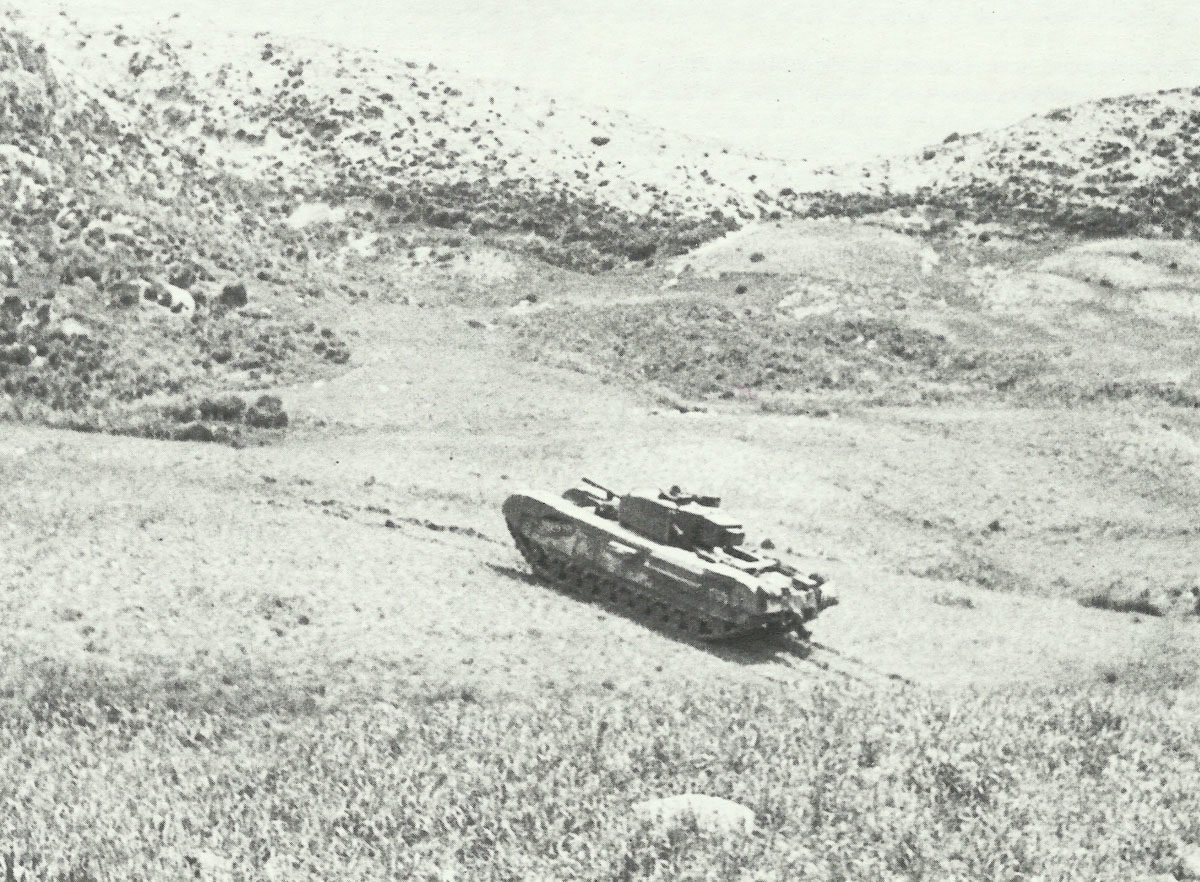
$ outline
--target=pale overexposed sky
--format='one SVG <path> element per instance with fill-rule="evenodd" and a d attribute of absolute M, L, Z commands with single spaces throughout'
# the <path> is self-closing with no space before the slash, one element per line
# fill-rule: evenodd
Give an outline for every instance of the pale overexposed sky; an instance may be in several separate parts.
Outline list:
<path fill-rule="evenodd" d="M 760 0 L 751 3 L 722 0 L 417 0 L 391 3 L 356 0 L 76 0 L 66 5 L 72 13 L 128 21 L 158 19 L 174 11 L 219 21 L 231 29 L 264 30 L 324 38 L 347 45 L 377 48 L 401 58 L 522 85 L 571 101 L 617 107 L 684 133 L 711 137 L 775 156 L 838 163 L 916 149 L 953 131 L 965 132 L 1008 124 L 1029 114 L 1092 98 L 1181 86 L 1200 86 L 1200 5 L 1188 0 L 995 0 Z M 43 5 L 43 0 L 13 0 L 18 6 Z"/>

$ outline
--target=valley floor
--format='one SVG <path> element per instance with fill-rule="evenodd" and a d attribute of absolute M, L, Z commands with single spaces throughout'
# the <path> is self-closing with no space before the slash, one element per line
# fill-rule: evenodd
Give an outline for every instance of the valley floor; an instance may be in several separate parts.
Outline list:
<path fill-rule="evenodd" d="M 726 878 L 776 878 L 808 868 L 822 877 L 998 875 L 1050 867 L 1049 875 L 1119 878 L 1133 870 L 1171 872 L 1200 831 L 1179 819 L 1170 784 L 1149 786 L 1156 770 L 1171 779 L 1197 771 L 1194 747 L 1149 760 L 1142 753 L 1193 728 L 1200 702 L 1193 670 L 1200 637 L 1195 621 L 1081 607 L 1078 598 L 1114 586 L 1196 586 L 1197 420 L 1168 409 L 878 408 L 819 418 L 720 410 L 685 414 L 593 377 L 514 361 L 502 332 L 464 310 L 374 305 L 354 313 L 355 368 L 334 379 L 282 390 L 294 425 L 284 443 L 245 449 L 76 434 L 6 425 L 0 443 L 0 609 L 5 620 L 1 800 L 14 810 L 1 832 L 25 867 L 143 879 L 197 865 L 214 877 L 333 873 L 341 879 L 407 871 L 420 878 Z M 564 489 L 584 474 L 624 488 L 677 483 L 721 495 L 759 538 L 836 581 L 842 602 L 814 623 L 821 652 L 807 660 L 781 646 L 697 648 L 551 590 L 529 576 L 498 514 L 504 497 L 519 488 Z M 767 819 L 772 845 L 701 840 L 695 851 L 636 830 L 624 816 L 631 800 L 685 788 L 743 799 Z M 1064 862 L 1071 840 L 1096 852 L 1097 813 L 1120 810 L 1121 762 L 1140 762 L 1149 776 L 1137 807 L 1158 826 L 1132 846 L 1145 828 L 1111 819 L 1121 860 Z M 864 802 L 813 804 L 816 738 L 846 799 L 913 802 L 902 820 Z M 1094 805 L 1064 816 L 1056 801 L 1084 799 L 1078 763 L 1100 762 Z M 1004 783 L 913 783 L 919 774 L 1010 775 Z M 32 782 L 50 772 L 73 807 L 57 814 Z M 301 780 L 262 781 L 261 762 L 313 782 L 313 803 L 293 792 Z M 1050 737 L 1067 739 L 1069 757 L 1016 756 Z M 895 751 L 873 781 L 861 750 Z M 463 813 L 488 811 L 500 828 L 471 832 Z M 845 825 L 878 824 L 877 834 L 824 828 L 821 811 Z M 765 731 L 801 726 L 806 741 L 781 744 Z M 116 807 L 146 799 L 153 817 L 124 818 Z M 543 792 L 527 789 L 541 763 L 553 768 Z M 229 802 L 243 777 L 261 796 Z M 1112 737 L 1110 758 L 1088 760 L 1096 742 Z M 115 761 L 128 785 L 95 778 Z M 387 801 L 408 786 L 404 822 Z M 959 851 L 924 839 L 930 823 Z M 614 754 L 599 745 L 611 725 Z"/>

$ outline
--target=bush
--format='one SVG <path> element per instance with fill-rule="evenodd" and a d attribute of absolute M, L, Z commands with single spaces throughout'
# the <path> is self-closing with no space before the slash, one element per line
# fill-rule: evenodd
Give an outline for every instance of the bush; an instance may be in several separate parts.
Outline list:
<path fill-rule="evenodd" d="M 1166 612 L 1149 598 L 1148 592 L 1141 592 L 1137 594 L 1124 596 L 1118 594 L 1111 588 L 1087 595 L 1079 599 L 1080 605 L 1090 608 L 1101 609 L 1124 613 L 1134 613 L 1160 617 Z"/>
<path fill-rule="evenodd" d="M 247 408 L 246 402 L 237 395 L 227 395 L 216 398 L 205 398 L 201 400 L 198 406 L 200 417 L 206 420 L 215 420 L 225 422 L 238 422 L 242 420 Z"/>
<path fill-rule="evenodd" d="M 235 309 L 243 307 L 248 304 L 248 295 L 247 290 L 244 284 L 240 283 L 230 284 L 223 287 L 218 300 L 219 305 L 225 309 Z"/>
<path fill-rule="evenodd" d="M 289 420 L 288 416 L 282 407 L 282 401 L 278 397 L 270 395 L 261 395 L 254 404 L 247 409 L 245 416 L 246 425 L 256 428 L 266 428 L 270 429 L 287 427 Z"/>
<path fill-rule="evenodd" d="M 194 422 L 186 425 L 175 431 L 173 438 L 180 441 L 212 442 L 216 439 L 213 430 L 204 424 L 199 422 Z"/>
<path fill-rule="evenodd" d="M 633 240 L 628 243 L 625 248 L 625 256 L 632 261 L 644 261 L 653 257 L 658 249 L 657 243 L 651 239 L 645 238 Z"/>

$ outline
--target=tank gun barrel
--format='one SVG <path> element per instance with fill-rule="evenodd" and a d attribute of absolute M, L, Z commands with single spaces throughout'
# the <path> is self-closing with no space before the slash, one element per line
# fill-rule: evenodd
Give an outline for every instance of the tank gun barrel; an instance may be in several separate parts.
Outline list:
<path fill-rule="evenodd" d="M 619 495 L 610 489 L 591 479 L 586 477 L 582 477 L 581 482 L 594 488 L 604 493 L 608 499 L 615 499 Z"/>

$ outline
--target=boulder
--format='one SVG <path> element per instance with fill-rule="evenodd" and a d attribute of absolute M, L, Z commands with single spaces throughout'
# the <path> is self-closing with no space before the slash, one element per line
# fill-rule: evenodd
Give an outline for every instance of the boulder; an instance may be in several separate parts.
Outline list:
<path fill-rule="evenodd" d="M 93 335 L 91 329 L 74 317 L 67 317 L 60 322 L 58 330 L 69 338 L 74 337 L 90 338 Z"/>
<path fill-rule="evenodd" d="M 734 801 L 702 794 L 688 793 L 675 796 L 648 800 L 633 804 L 632 809 L 635 816 L 644 821 L 676 826 L 691 821 L 702 831 L 748 835 L 753 832 L 755 825 L 755 815 L 752 810 Z"/>
<path fill-rule="evenodd" d="M 159 301 L 160 305 L 166 306 L 172 313 L 186 317 L 190 317 L 195 312 L 196 303 L 190 292 L 182 288 L 169 283 L 160 283 L 159 290 Z"/>

